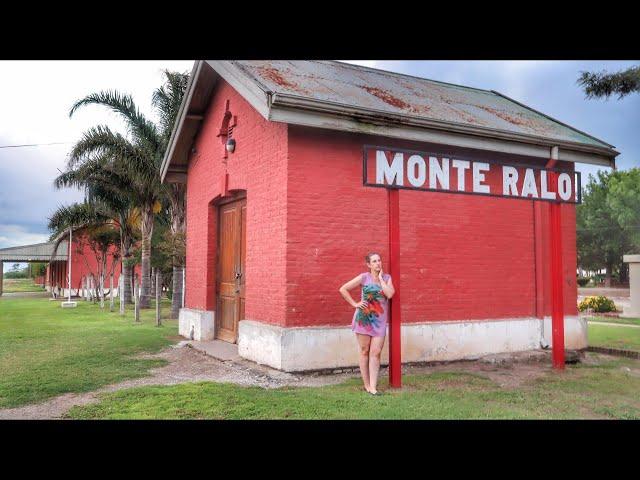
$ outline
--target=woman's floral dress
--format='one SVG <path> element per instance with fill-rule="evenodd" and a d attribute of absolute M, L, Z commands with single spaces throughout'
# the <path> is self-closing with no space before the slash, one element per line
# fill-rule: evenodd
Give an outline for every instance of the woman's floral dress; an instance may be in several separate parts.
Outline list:
<path fill-rule="evenodd" d="M 381 289 L 380 285 L 374 282 L 370 273 L 363 273 L 361 276 L 362 291 L 361 298 L 368 302 L 364 309 L 356 308 L 353 319 L 352 325 L 352 329 L 355 333 L 369 335 L 375 337 L 381 337 L 386 335 L 387 323 L 387 315 L 388 301 Z M 383 274 L 385 282 L 389 282 L 391 277 L 387 274 Z"/>

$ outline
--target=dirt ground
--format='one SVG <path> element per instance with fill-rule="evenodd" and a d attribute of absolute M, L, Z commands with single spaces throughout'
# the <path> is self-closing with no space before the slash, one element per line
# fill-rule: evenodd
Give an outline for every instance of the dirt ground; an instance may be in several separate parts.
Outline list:
<path fill-rule="evenodd" d="M 98 394 L 139 386 L 158 385 L 171 385 L 180 383 L 204 381 L 225 382 L 248 386 L 256 386 L 264 388 L 278 388 L 284 386 L 315 387 L 340 383 L 349 378 L 359 378 L 358 370 L 353 370 L 327 374 L 323 372 L 291 374 L 243 360 L 236 362 L 220 361 L 186 346 L 175 345 L 155 354 L 145 354 L 139 358 L 159 358 L 168 360 L 168 365 L 150 370 L 150 376 L 106 386 L 93 392 L 83 393 L 71 393 L 56 397 L 42 403 L 0 410 L 0 419 L 58 419 L 71 408 L 77 405 L 84 405 L 98 401 Z M 502 387 L 512 388 L 543 375 L 551 369 L 550 351 L 536 351 L 511 354 L 490 355 L 474 361 L 463 361 L 424 365 L 403 365 L 403 374 L 424 374 L 445 370 L 478 373 L 492 380 Z M 582 360 L 585 363 L 596 361 L 597 354 L 586 353 Z M 384 366 L 381 370 L 381 387 L 386 384 L 387 370 Z"/>

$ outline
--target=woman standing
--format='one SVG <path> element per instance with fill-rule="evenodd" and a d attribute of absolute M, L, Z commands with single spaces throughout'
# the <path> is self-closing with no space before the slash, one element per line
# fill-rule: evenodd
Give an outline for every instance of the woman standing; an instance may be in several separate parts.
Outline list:
<path fill-rule="evenodd" d="M 361 274 L 343 285 L 339 290 L 341 294 L 350 305 L 356 309 L 352 323 L 352 329 L 356 334 L 359 347 L 359 364 L 365 390 L 371 394 L 376 395 L 381 394 L 377 390 L 377 383 L 380 364 L 380 356 L 385 340 L 387 324 L 388 300 L 393 296 L 395 292 L 390 275 L 383 273 L 381 257 L 376 253 L 370 253 L 365 258 L 369 272 Z M 361 301 L 357 304 L 351 296 L 349 291 L 361 285 Z"/>

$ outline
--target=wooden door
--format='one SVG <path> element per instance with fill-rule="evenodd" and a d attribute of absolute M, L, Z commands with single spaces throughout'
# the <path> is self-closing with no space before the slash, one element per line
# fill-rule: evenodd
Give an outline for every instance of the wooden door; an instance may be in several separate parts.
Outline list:
<path fill-rule="evenodd" d="M 245 292 L 246 223 L 246 197 L 219 206 L 218 229 L 218 262 L 216 288 L 217 305 L 216 316 L 216 338 L 232 343 L 237 343 L 238 322 L 244 318 Z"/>

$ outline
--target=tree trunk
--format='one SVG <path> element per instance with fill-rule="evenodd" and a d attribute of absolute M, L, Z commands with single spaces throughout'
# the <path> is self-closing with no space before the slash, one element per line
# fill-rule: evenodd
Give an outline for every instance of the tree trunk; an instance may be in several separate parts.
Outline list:
<path fill-rule="evenodd" d="M 151 256 L 151 240 L 153 232 L 153 223 L 154 217 L 152 207 L 142 209 L 141 220 L 141 232 L 142 236 L 141 255 L 141 265 L 140 300 L 139 304 L 140 308 L 149 308 L 150 302 L 151 284 L 150 280 Z"/>
<path fill-rule="evenodd" d="M 130 250 L 132 241 L 129 237 L 125 235 L 121 228 L 121 260 L 123 281 L 122 286 L 122 292 L 119 293 L 125 306 L 126 305 L 132 303 L 132 296 L 130 287 L 131 281 L 132 270 L 131 266 L 127 266 L 131 256 Z"/>
<path fill-rule="evenodd" d="M 604 286 L 606 288 L 610 288 L 611 286 L 612 267 L 611 263 L 606 266 L 606 270 Z"/>
<path fill-rule="evenodd" d="M 619 268 L 620 274 L 620 283 L 626 285 L 628 281 L 628 264 L 627 264 L 623 262 L 620 265 L 620 270 Z"/>
<path fill-rule="evenodd" d="M 172 285 L 172 295 L 171 318 L 176 320 L 179 316 L 179 310 L 181 307 L 183 286 L 183 272 L 185 261 L 184 250 L 176 247 L 184 237 L 185 231 L 185 211 L 186 185 L 175 183 L 171 185 L 172 190 L 170 211 L 171 217 L 171 231 L 174 238 L 174 251 L 172 257 L 173 270 Z"/>
<path fill-rule="evenodd" d="M 132 267 L 126 263 L 123 257 L 122 270 L 123 281 L 122 286 L 122 292 L 119 293 L 122 297 L 122 300 L 125 305 L 132 303 L 131 285 L 132 275 Z"/>
<path fill-rule="evenodd" d="M 172 293 L 171 318 L 176 320 L 179 316 L 179 310 L 181 306 L 182 293 L 183 285 L 183 273 L 182 271 L 184 267 L 174 265 L 173 267 L 172 284 L 173 282 Z"/>

